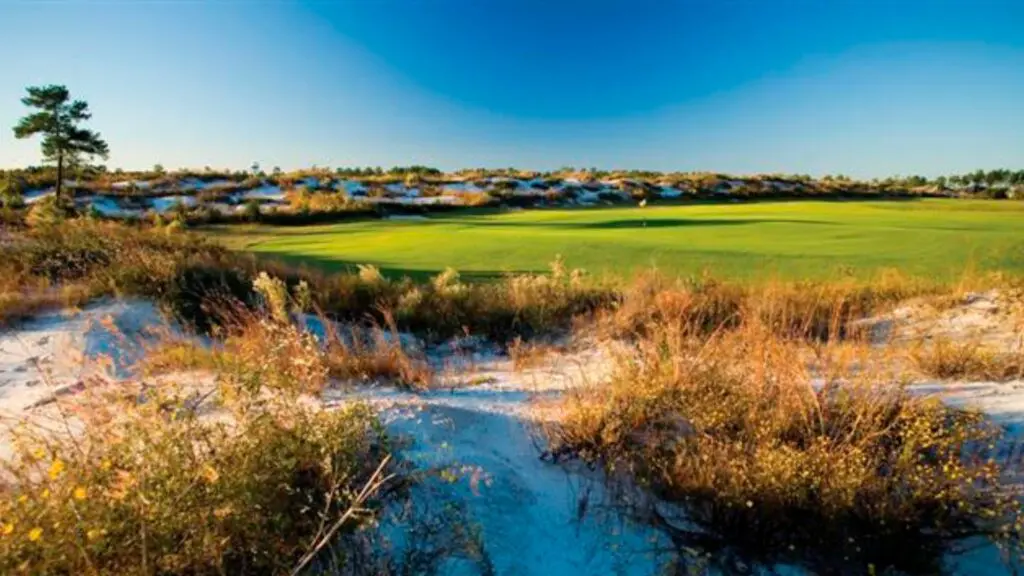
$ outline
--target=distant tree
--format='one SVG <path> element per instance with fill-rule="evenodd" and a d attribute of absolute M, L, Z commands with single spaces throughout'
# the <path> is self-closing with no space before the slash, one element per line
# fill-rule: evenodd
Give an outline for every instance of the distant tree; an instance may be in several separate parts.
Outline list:
<path fill-rule="evenodd" d="M 165 169 L 163 165 L 158 163 L 153 166 L 153 172 L 158 175 L 162 175 L 165 173 Z"/>
<path fill-rule="evenodd" d="M 278 166 L 274 166 L 272 172 L 276 177 L 282 173 L 282 169 Z"/>
<path fill-rule="evenodd" d="M 911 175 L 906 180 L 906 185 L 913 187 L 923 186 L 928 184 L 928 179 L 922 176 L 918 175 Z"/>
<path fill-rule="evenodd" d="M 986 182 L 991 185 L 996 184 L 1008 184 L 1012 173 L 1006 169 L 997 169 L 989 172 L 986 177 Z"/>
<path fill-rule="evenodd" d="M 65 165 L 70 160 L 74 161 L 83 156 L 99 156 L 106 159 L 109 153 L 108 145 L 101 137 L 99 133 L 80 128 L 79 124 L 91 118 L 87 103 L 80 100 L 71 101 L 68 88 L 58 85 L 27 87 L 28 96 L 21 100 L 25 106 L 39 110 L 22 118 L 14 128 L 14 136 L 19 139 L 29 138 L 38 134 L 43 136 L 41 147 L 44 161 L 57 162 L 56 196 L 59 200 L 62 191 Z"/>
<path fill-rule="evenodd" d="M 261 211 L 259 201 L 255 199 L 250 199 L 245 203 L 243 211 L 244 216 L 248 221 L 255 222 L 259 220 L 261 215 Z"/>
<path fill-rule="evenodd" d="M 260 163 L 254 161 L 251 166 L 251 170 L 253 174 L 254 175 L 258 175 L 258 174 L 260 170 Z"/>

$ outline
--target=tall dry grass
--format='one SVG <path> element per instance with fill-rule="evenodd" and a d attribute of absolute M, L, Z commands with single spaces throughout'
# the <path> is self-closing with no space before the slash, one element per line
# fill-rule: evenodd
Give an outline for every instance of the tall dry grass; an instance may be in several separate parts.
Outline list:
<path fill-rule="evenodd" d="M 674 299 L 640 324 L 629 324 L 636 335 L 636 351 L 619 358 L 617 371 L 609 383 L 580 389 L 564 398 L 562 420 L 546 428 L 556 459 L 579 458 L 603 468 L 615 506 L 666 534 L 679 553 L 680 568 L 713 564 L 727 573 L 745 573 L 753 567 L 800 566 L 818 574 L 941 574 L 944 553 L 989 538 L 1019 558 L 1022 522 L 1016 489 L 1005 483 L 995 454 L 1003 432 L 979 413 L 952 409 L 935 400 L 914 396 L 905 389 L 891 364 L 877 361 L 877 352 L 849 343 L 818 345 L 813 372 L 805 338 L 825 315 L 801 318 L 791 313 L 791 294 L 782 292 L 778 300 L 737 306 L 724 321 L 710 313 L 723 309 L 715 299 L 708 304 L 703 295 L 660 293 L 651 298 Z M 844 298 L 805 309 L 806 314 L 843 308 Z"/>

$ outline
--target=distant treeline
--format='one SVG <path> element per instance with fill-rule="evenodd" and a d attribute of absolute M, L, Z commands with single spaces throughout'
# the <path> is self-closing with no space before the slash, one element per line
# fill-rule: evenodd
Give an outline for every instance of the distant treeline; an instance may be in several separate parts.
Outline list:
<path fill-rule="evenodd" d="M 583 179 L 600 179 L 623 178 L 641 180 L 671 180 L 710 176 L 722 179 L 744 178 L 774 179 L 793 182 L 843 182 L 906 187 L 936 186 L 944 188 L 1024 186 L 1024 170 L 996 169 L 940 176 L 934 178 L 918 175 L 899 175 L 883 178 L 857 179 L 841 174 L 827 175 L 817 178 L 807 174 L 762 174 L 750 176 L 693 171 L 689 172 L 665 172 L 646 170 L 606 170 L 568 166 L 554 171 L 534 171 L 511 168 L 479 168 L 458 170 L 447 174 L 454 177 L 471 179 L 494 176 L 527 178 L 532 177 L 542 178 L 574 176 Z M 67 172 L 69 179 L 89 181 L 96 180 L 154 180 L 164 178 L 181 178 L 241 180 L 255 177 L 276 179 L 281 177 L 290 179 L 316 175 L 349 178 L 383 178 L 402 179 L 413 177 L 435 179 L 444 177 L 446 173 L 435 167 L 416 165 L 390 167 L 339 167 L 334 169 L 314 166 L 310 168 L 288 172 L 275 167 L 269 171 L 262 170 L 257 162 L 247 170 L 227 170 L 208 167 L 167 171 L 159 164 L 147 171 L 128 171 L 92 165 L 69 166 Z M 57 170 L 52 166 L 31 166 L 25 168 L 0 170 L 0 179 L 16 179 L 29 186 L 54 184 Z"/>

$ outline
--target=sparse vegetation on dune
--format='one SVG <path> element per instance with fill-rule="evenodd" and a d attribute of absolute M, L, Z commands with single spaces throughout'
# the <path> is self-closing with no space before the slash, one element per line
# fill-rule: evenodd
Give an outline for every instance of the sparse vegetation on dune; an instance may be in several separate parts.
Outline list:
<path fill-rule="evenodd" d="M 306 573 L 305 568 L 325 560 L 348 567 L 348 574 L 379 573 L 377 567 L 353 558 L 373 535 L 359 532 L 402 483 L 390 454 L 389 442 L 372 409 L 358 402 L 326 412 L 303 398 L 325 386 L 330 369 L 313 337 L 281 323 L 270 310 L 249 316 L 254 323 L 248 332 L 230 337 L 215 361 L 184 366 L 179 356 L 176 368 L 200 368 L 215 377 L 207 382 L 179 371 L 164 380 L 144 384 L 91 381 L 83 394 L 57 401 L 53 421 L 35 419 L 15 424 L 11 433 L 15 453 L 0 464 L 0 569 L 6 574 L 267 574 Z"/>
<path fill-rule="evenodd" d="M 98 218 L 141 219 L 167 215 L 164 203 L 157 207 L 154 199 L 186 195 L 196 205 L 181 212 L 183 222 L 194 224 L 223 224 L 258 221 L 254 210 L 243 209 L 252 191 L 268 196 L 260 200 L 264 222 L 294 225 L 386 216 L 393 210 L 425 214 L 477 208 L 539 208 L 646 203 L 696 204 L 794 200 L 904 200 L 933 198 L 1024 199 L 1024 171 L 994 170 L 929 179 L 918 176 L 858 181 L 842 175 L 815 178 L 805 175 L 760 174 L 746 176 L 699 172 L 610 171 L 565 169 L 544 173 L 511 169 L 474 169 L 447 174 L 424 166 L 381 168 L 313 168 L 284 172 L 277 168 L 268 174 L 256 163 L 248 170 L 182 169 L 169 172 L 159 165 L 148 171 L 109 171 L 106 167 L 85 165 L 72 154 L 62 185 L 86 209 L 99 203 Z M 0 176 L 11 187 L 36 195 L 53 189 L 57 182 L 55 169 L 45 166 L 1 171 Z M 22 201 L 5 202 L 4 221 L 18 222 L 25 213 Z M 281 197 L 288 192 L 305 197 L 284 202 Z M 125 209 L 110 211 L 111 205 Z"/>
<path fill-rule="evenodd" d="M 4 307 L 0 312 L 0 320 L 8 322 L 41 308 L 77 304 L 87 299 L 105 295 L 138 295 L 167 300 L 173 308 L 189 306 L 188 298 L 213 297 L 219 290 L 231 288 L 231 279 L 237 276 L 232 264 L 236 259 L 222 249 L 185 234 L 169 233 L 161 229 L 146 229 L 79 219 L 64 222 L 57 226 L 44 226 L 13 233 L 4 239 L 4 258 L 0 263 L 0 274 L 4 284 L 3 295 Z M 180 282 L 193 281 L 204 269 L 211 280 L 204 288 L 205 295 L 187 294 Z"/>
<path fill-rule="evenodd" d="M 974 380 L 1007 381 L 1017 379 L 1024 379 L 1024 347 L 1018 346 L 1010 350 L 999 350 L 971 340 L 957 341 L 947 338 L 941 338 L 931 342 L 917 344 L 910 353 L 912 364 L 924 376 L 948 380 Z"/>
<path fill-rule="evenodd" d="M 979 537 L 1000 542 L 1015 560 L 1020 559 L 1021 511 L 1013 489 L 1003 482 L 995 448 L 1002 440 L 1002 430 L 977 413 L 952 409 L 933 399 L 917 398 L 901 386 L 902 377 L 890 364 L 878 363 L 868 350 L 849 347 L 819 350 L 818 375 L 810 371 L 801 343 L 778 333 L 774 319 L 788 306 L 764 304 L 759 310 L 741 309 L 734 325 L 708 334 L 699 303 L 691 301 L 646 322 L 634 352 L 622 357 L 610 382 L 569 394 L 561 404 L 562 418 L 546 428 L 553 443 L 550 454 L 558 460 L 579 458 L 602 467 L 612 491 L 612 504 L 634 518 L 663 532 L 680 552 L 678 569 L 715 565 L 730 573 L 745 573 L 753 567 L 800 566 L 818 574 L 935 574 L 943 572 L 946 552 L 969 548 Z M 757 312 L 774 309 L 767 317 Z"/>

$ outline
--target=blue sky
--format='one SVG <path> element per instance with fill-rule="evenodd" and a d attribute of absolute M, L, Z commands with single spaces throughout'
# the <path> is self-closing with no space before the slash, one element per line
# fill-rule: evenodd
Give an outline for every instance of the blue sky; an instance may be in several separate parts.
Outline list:
<path fill-rule="evenodd" d="M 1013 0 L 737 0 L 733 1 L 345 0 L 314 2 L 259 0 L 0 0 L 0 167 L 38 163 L 38 142 L 15 140 L 9 128 L 24 113 L 19 101 L 26 85 L 61 82 L 90 103 L 95 116 L 90 126 L 104 134 L 111 147 L 111 167 L 244 167 L 257 160 L 265 167 L 426 164 L 448 169 L 483 166 L 552 169 L 563 165 L 736 172 L 844 173 L 862 177 L 917 173 L 932 175 L 995 167 L 1021 168 L 1024 161 L 1024 2 Z"/>

